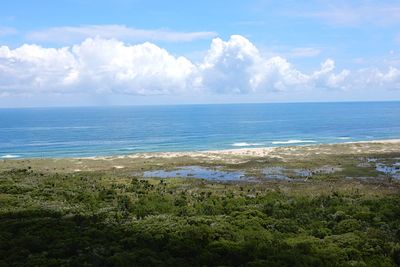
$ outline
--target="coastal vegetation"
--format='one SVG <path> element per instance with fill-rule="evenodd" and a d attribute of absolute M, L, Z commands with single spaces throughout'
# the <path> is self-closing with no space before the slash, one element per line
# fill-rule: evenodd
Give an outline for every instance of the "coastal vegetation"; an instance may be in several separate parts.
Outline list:
<path fill-rule="evenodd" d="M 218 158 L 213 157 L 178 155 L 163 157 L 159 155 L 138 157 L 90 159 L 5 160 L 0 163 L 0 266 L 396 266 L 400 265 L 400 183 L 395 174 L 400 153 L 392 152 L 347 152 L 348 145 L 342 145 L 341 149 L 323 155 L 314 152 L 332 149 L 322 146 L 300 158 L 291 153 L 284 157 L 262 156 L 225 155 Z M 145 171 L 164 170 L 178 170 L 183 166 L 196 166 L 218 170 L 243 172 L 244 177 L 238 180 L 199 179 L 190 176 L 165 178 L 145 177 Z M 377 165 L 386 167 L 390 172 L 383 172 Z M 271 168 L 285 179 L 270 172 Z M 304 152 L 310 148 L 298 148 Z"/>

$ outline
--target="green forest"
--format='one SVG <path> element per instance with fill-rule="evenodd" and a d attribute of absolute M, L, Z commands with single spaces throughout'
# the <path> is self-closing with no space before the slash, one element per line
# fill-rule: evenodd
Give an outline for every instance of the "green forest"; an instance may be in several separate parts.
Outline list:
<path fill-rule="evenodd" d="M 361 187 L 350 184 L 336 185 L 335 181 L 313 181 L 320 189 L 298 186 L 294 183 L 214 182 L 196 179 L 149 179 L 103 171 L 79 172 L 40 172 L 28 167 L 3 170 L 0 174 L 0 266 L 398 266 L 400 262 L 400 195 L 381 188 L 380 183 L 369 183 Z"/>

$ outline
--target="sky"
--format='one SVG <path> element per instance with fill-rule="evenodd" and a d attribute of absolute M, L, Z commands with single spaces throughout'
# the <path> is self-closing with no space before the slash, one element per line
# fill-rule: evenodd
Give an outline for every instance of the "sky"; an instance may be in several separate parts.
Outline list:
<path fill-rule="evenodd" d="M 123 0 L 103 1 L 85 0 L 33 1 L 13 0 L 0 3 L 0 107 L 73 106 L 222 103 L 346 101 L 375 101 L 400 100 L 400 2 L 385 0 L 288 1 L 252 0 L 247 1 L 223 0 L 183 1 Z"/>

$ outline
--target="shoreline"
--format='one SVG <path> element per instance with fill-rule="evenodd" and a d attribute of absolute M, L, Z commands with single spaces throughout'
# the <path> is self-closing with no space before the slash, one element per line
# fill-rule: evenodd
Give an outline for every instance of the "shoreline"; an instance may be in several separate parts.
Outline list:
<path fill-rule="evenodd" d="M 313 170 L 344 170 L 338 171 L 339 179 L 356 176 L 361 178 L 380 175 L 375 168 L 381 168 L 385 171 L 390 172 L 397 177 L 400 173 L 397 166 L 400 166 L 400 139 L 388 139 L 386 140 L 375 140 L 360 142 L 351 142 L 336 144 L 311 144 L 299 146 L 252 148 L 243 148 L 223 150 L 196 151 L 186 152 L 155 152 L 101 157 L 65 158 L 43 158 L 0 160 L 0 171 L 11 171 L 15 170 L 34 171 L 49 173 L 109 172 L 113 175 L 131 176 L 133 174 L 141 176 L 147 171 L 174 170 L 187 166 L 196 166 L 200 168 L 209 168 L 213 170 L 220 168 L 231 171 L 247 172 L 247 177 L 263 177 L 263 168 L 271 168 L 271 172 L 279 172 L 280 168 L 292 170 L 291 176 L 298 170 L 304 170 L 309 172 Z M 371 162 L 380 162 L 381 165 L 373 166 Z"/>
<path fill-rule="evenodd" d="M 400 139 L 384 139 L 382 140 L 359 141 L 349 142 L 336 143 L 322 144 L 308 144 L 284 146 L 268 147 L 261 147 L 237 148 L 227 149 L 211 150 L 197 151 L 155 152 L 140 152 L 132 154 L 120 155 L 101 156 L 81 157 L 75 157 L 72 159 L 83 159 L 81 160 L 90 159 L 117 159 L 130 158 L 153 157 L 168 158 L 189 156 L 190 157 L 195 157 L 219 155 L 244 156 L 266 156 L 272 152 L 282 150 L 289 150 L 293 151 L 298 150 L 304 150 L 305 147 L 307 151 L 308 150 L 315 150 L 322 147 L 343 146 L 343 147 L 355 145 L 370 144 L 380 144 L 384 145 L 391 144 L 399 145 L 400 150 Z M 64 159 L 69 159 L 67 158 L 61 158 Z"/>
<path fill-rule="evenodd" d="M 124 159 L 147 158 L 166 158 L 189 157 L 200 157 L 215 158 L 227 156 L 235 157 L 255 157 L 274 156 L 274 154 L 284 154 L 315 153 L 331 154 L 335 152 L 339 154 L 343 154 L 352 150 L 356 153 L 393 152 L 400 152 L 400 138 L 398 139 L 389 139 L 362 141 L 343 142 L 339 143 L 315 144 L 307 144 L 283 146 L 236 148 L 227 149 L 190 151 L 173 151 L 151 152 L 140 152 L 129 154 L 120 154 L 101 156 L 75 157 L 14 157 L 12 154 L 1 157 L 0 160 L 4 162 L 10 160 L 14 161 L 23 160 L 105 160 Z M 339 148 L 348 148 L 342 151 L 332 148 Z M 383 147 L 375 147 L 377 146 L 385 146 Z"/>

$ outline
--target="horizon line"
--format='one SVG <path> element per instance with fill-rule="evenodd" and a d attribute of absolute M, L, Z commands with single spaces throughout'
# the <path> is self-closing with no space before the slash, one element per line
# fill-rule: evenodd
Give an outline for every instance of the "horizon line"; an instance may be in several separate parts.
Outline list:
<path fill-rule="evenodd" d="M 0 107 L 0 109 L 35 109 L 58 108 L 104 108 L 111 107 L 140 107 L 163 106 L 188 106 L 225 105 L 241 105 L 264 104 L 310 104 L 349 103 L 379 103 L 396 102 L 400 102 L 400 98 L 395 100 L 354 100 L 332 101 L 328 100 L 316 101 L 293 101 L 284 102 L 286 101 L 270 102 L 237 102 L 215 103 L 192 103 L 156 104 L 123 104 L 101 105 L 77 105 L 75 106 L 71 105 L 47 106 L 32 106 L 10 107 Z"/>

